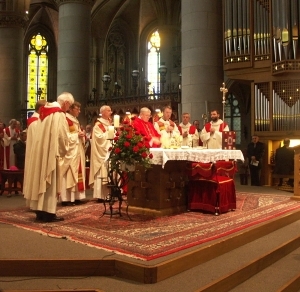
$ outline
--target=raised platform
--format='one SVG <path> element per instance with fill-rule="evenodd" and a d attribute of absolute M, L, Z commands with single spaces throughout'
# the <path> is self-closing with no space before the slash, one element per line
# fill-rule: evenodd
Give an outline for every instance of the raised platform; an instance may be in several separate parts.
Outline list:
<path fill-rule="evenodd" d="M 213 242 L 208 245 L 199 247 L 192 250 L 177 254 L 168 260 L 144 262 L 129 259 L 125 260 L 116 258 L 80 259 L 53 259 L 49 258 L 45 259 L 0 259 L 0 277 L 20 276 L 25 277 L 74 277 L 101 276 L 115 276 L 126 279 L 147 284 L 156 283 L 218 257 L 259 238 L 298 220 L 300 215 L 300 210 L 267 222 L 258 226 L 244 230 L 240 232 L 217 241 Z M 262 268 L 258 261 L 256 269 L 251 265 L 246 269 L 243 270 L 243 277 L 249 276 L 249 272 L 257 271 Z M 300 238 L 296 238 L 292 243 L 288 245 L 288 249 L 291 250 L 299 245 Z M 240 275 L 231 280 L 238 283 Z M 269 258 L 268 264 L 272 261 Z"/>

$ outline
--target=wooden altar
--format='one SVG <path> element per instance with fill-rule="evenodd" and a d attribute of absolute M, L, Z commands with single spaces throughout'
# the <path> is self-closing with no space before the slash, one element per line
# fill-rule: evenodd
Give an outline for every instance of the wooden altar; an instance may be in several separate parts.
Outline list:
<path fill-rule="evenodd" d="M 214 162 L 218 160 L 244 160 L 243 154 L 240 150 L 198 149 L 193 148 L 187 149 L 153 149 L 150 150 L 153 155 L 152 164 L 152 168 L 146 169 L 141 166 L 137 166 L 134 175 L 134 179 L 129 181 L 127 197 L 129 206 L 129 211 L 134 213 L 154 215 L 155 216 L 161 216 L 185 212 L 187 208 L 186 183 L 188 179 L 187 176 L 187 161 L 204 162 Z"/>

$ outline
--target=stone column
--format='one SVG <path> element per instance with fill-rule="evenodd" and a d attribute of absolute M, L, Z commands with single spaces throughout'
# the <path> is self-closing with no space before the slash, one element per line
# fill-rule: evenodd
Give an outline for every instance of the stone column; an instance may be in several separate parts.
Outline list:
<path fill-rule="evenodd" d="M 201 124 L 201 117 L 206 111 L 206 103 L 207 105 L 207 110 L 220 109 L 222 118 L 222 93 L 220 93 L 220 87 L 222 86 L 223 78 L 222 37 L 222 1 L 218 0 L 181 0 L 182 8 L 182 112 L 189 112 L 191 115 L 191 120 L 199 119 Z"/>
<path fill-rule="evenodd" d="M 165 91 L 169 85 L 170 87 L 172 82 L 177 85 L 179 79 L 178 75 L 181 71 L 180 66 L 176 67 L 175 60 L 176 49 L 178 46 L 177 42 L 178 40 L 178 35 L 180 32 L 177 27 L 171 26 L 163 25 L 159 27 L 159 32 L 161 40 L 160 56 L 160 60 L 167 68 L 166 82 L 164 87 Z"/>
<path fill-rule="evenodd" d="M 25 15 L 22 15 L 21 12 L 9 11 L 0 11 L 0 62 L 1 66 L 0 77 L 0 118 L 7 126 L 9 121 L 11 118 L 21 119 L 21 105 L 24 81 L 23 78 L 23 28 L 26 22 Z"/>
<path fill-rule="evenodd" d="M 84 106 L 89 97 L 91 91 L 89 78 L 90 72 L 90 51 L 91 11 L 91 7 L 95 0 L 56 0 L 59 5 L 59 21 L 58 44 L 58 61 L 57 84 L 57 93 L 58 95 L 66 91 L 74 95 L 75 100 L 80 102 Z M 82 121 L 84 117 L 82 113 L 80 117 Z"/>

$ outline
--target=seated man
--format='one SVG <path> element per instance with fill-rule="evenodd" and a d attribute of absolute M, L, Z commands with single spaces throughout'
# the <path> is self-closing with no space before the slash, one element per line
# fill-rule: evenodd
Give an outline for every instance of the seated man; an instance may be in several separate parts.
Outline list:
<path fill-rule="evenodd" d="M 275 163 L 274 174 L 287 174 L 285 175 L 293 174 L 294 170 L 294 150 L 290 148 L 289 149 L 290 141 L 288 138 L 285 138 L 283 144 L 284 142 L 284 145 L 276 150 L 275 159 Z M 294 179 L 289 179 L 287 183 L 291 186 L 295 185 L 294 184 Z M 279 179 L 279 185 L 277 186 L 282 186 L 283 181 L 283 177 Z"/>
<path fill-rule="evenodd" d="M 156 148 L 160 147 L 161 143 L 160 142 L 160 135 L 156 130 L 153 125 L 149 120 L 151 116 L 151 110 L 146 107 L 144 107 L 140 109 L 140 113 L 139 117 L 135 118 L 133 122 L 133 126 L 135 130 L 145 137 L 145 138 L 149 143 L 150 147 L 155 148 Z"/>

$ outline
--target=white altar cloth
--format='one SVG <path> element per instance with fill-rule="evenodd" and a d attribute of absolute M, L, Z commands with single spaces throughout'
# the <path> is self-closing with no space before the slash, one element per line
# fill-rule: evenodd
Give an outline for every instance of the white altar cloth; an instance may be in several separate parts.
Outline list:
<path fill-rule="evenodd" d="M 151 160 L 151 164 L 162 165 L 163 169 L 168 160 L 181 160 L 197 162 L 202 162 L 206 163 L 210 162 L 214 162 L 218 160 L 240 160 L 244 161 L 244 157 L 241 150 L 233 150 L 211 149 L 199 149 L 195 148 L 181 149 L 182 148 L 174 149 L 152 148 L 150 150 L 153 156 Z"/>

